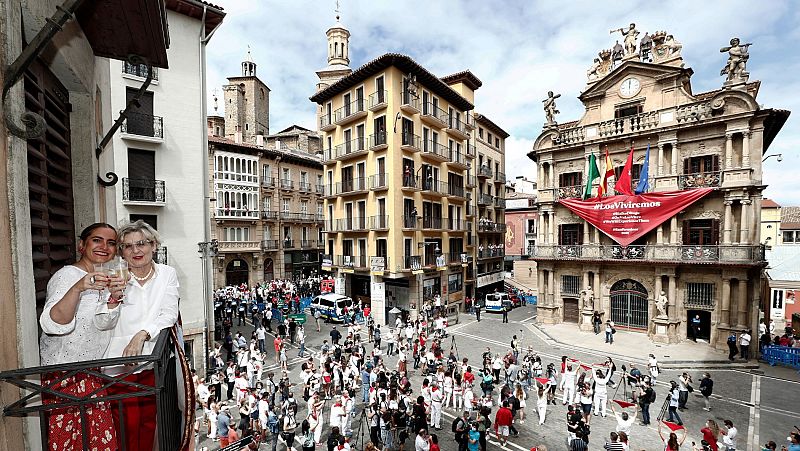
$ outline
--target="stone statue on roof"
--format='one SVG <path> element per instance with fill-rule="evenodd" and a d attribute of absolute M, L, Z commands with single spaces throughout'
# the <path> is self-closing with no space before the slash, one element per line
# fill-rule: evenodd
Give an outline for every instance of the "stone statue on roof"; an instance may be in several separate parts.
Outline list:
<path fill-rule="evenodd" d="M 610 30 L 610 34 L 615 34 L 613 33 L 619 32 L 623 35 L 624 39 L 624 59 L 637 57 L 636 51 L 637 45 L 637 38 L 640 33 L 636 28 L 635 23 L 631 23 L 627 29 L 621 28 Z"/>
<path fill-rule="evenodd" d="M 726 64 L 720 72 L 720 75 L 727 75 L 725 84 L 729 85 L 731 84 L 746 83 L 749 78 L 749 72 L 746 71 L 746 64 L 749 58 L 748 48 L 752 45 L 751 43 L 741 44 L 740 39 L 735 37 L 730 40 L 730 45 L 720 49 L 721 53 L 727 52 L 729 56 Z"/>
<path fill-rule="evenodd" d="M 543 107 L 546 115 L 546 125 L 550 126 L 556 124 L 555 115 L 561 113 L 556 107 L 555 100 L 561 96 L 561 94 L 554 95 L 553 91 L 548 91 L 548 97 L 542 101 L 544 103 Z"/>
<path fill-rule="evenodd" d="M 598 58 L 594 58 L 593 62 L 589 69 L 587 70 L 587 74 L 588 82 L 593 82 L 598 80 L 600 76 L 599 76 L 598 72 L 601 66 L 600 59 Z"/>
<path fill-rule="evenodd" d="M 653 45 L 652 58 L 654 63 L 664 63 L 670 61 L 681 60 L 681 56 L 682 44 L 676 40 L 672 34 L 668 34 L 664 31 L 656 31 L 652 37 Z"/>

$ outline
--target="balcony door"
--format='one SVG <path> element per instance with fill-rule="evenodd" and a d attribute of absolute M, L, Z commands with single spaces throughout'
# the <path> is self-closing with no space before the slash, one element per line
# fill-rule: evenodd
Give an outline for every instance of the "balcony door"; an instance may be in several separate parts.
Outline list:
<path fill-rule="evenodd" d="M 373 122 L 373 128 L 375 135 L 375 140 L 374 145 L 379 145 L 386 144 L 386 116 L 380 116 L 382 117 L 375 118 Z"/>
<path fill-rule="evenodd" d="M 352 230 L 353 222 L 353 204 L 351 203 L 346 203 L 345 206 L 346 229 L 347 231 Z"/>
<path fill-rule="evenodd" d="M 341 169 L 341 180 L 342 188 L 341 192 L 349 192 L 353 190 L 353 166 L 348 166 Z"/>
<path fill-rule="evenodd" d="M 363 111 L 365 110 L 364 105 L 364 88 L 359 86 L 356 90 L 356 111 L 358 112 Z"/>
<path fill-rule="evenodd" d="M 707 155 L 703 156 L 693 157 L 684 160 L 684 174 L 699 174 L 719 171 L 719 157 L 716 155 Z"/>
<path fill-rule="evenodd" d="M 153 137 L 155 133 L 154 123 L 153 92 L 145 92 L 143 96 L 139 99 L 139 106 L 133 105 L 126 121 L 127 125 L 127 133 L 136 135 Z M 130 103 L 136 94 L 138 90 L 130 87 L 126 89 L 126 102 Z"/>
<path fill-rule="evenodd" d="M 719 244 L 719 231 L 720 221 L 715 219 L 692 219 L 683 221 L 683 245 L 710 246 L 715 246 Z"/>
<path fill-rule="evenodd" d="M 561 224 L 559 227 L 559 244 L 567 246 L 582 245 L 583 243 L 583 224 Z"/>
<path fill-rule="evenodd" d="M 414 122 L 407 118 L 402 118 L 402 144 L 408 146 L 413 145 L 414 133 Z"/>
<path fill-rule="evenodd" d="M 415 204 L 413 199 L 404 198 L 404 228 L 416 228 L 417 215 L 415 211 Z M 407 256 L 412 254 L 406 253 Z"/>
<path fill-rule="evenodd" d="M 155 202 L 155 152 L 138 149 L 134 149 L 128 148 L 128 155 L 129 201 L 144 201 Z"/>
<path fill-rule="evenodd" d="M 365 224 L 366 218 L 366 201 L 359 201 L 357 206 L 358 210 L 357 226 L 361 230 L 367 229 Z"/>

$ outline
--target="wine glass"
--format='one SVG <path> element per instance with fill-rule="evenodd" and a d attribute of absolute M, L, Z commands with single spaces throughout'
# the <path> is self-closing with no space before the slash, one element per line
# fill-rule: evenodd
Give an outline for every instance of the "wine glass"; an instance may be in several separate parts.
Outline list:
<path fill-rule="evenodd" d="M 110 265 L 109 266 L 109 262 L 105 262 L 107 263 L 102 263 L 94 264 L 93 267 L 94 272 L 100 273 L 103 274 L 107 274 L 108 269 Z M 102 291 L 103 293 L 104 289 L 99 289 L 98 292 L 98 296 L 102 296 Z"/>
<path fill-rule="evenodd" d="M 129 277 L 129 272 L 128 263 L 124 259 L 116 258 L 106 264 L 106 274 L 110 277 L 119 277 L 127 284 Z M 123 290 L 124 293 L 124 287 Z"/>

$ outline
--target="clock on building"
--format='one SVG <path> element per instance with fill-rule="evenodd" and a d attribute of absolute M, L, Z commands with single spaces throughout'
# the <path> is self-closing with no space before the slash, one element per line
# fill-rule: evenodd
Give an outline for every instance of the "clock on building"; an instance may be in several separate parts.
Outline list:
<path fill-rule="evenodd" d="M 639 93 L 641 88 L 640 81 L 636 78 L 631 77 L 624 80 L 620 86 L 619 92 L 622 97 L 632 97 Z"/>

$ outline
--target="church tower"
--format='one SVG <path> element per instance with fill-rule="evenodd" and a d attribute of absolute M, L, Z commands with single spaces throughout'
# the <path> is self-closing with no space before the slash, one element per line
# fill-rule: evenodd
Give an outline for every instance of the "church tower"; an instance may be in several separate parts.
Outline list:
<path fill-rule="evenodd" d="M 247 55 L 241 66 L 241 76 L 228 77 L 228 84 L 223 87 L 224 95 L 225 123 L 225 137 L 236 141 L 240 138 L 243 143 L 255 144 L 257 135 L 269 135 L 269 95 L 270 89 L 257 76 L 257 64 L 253 62 L 251 53 L 249 49 Z"/>
<path fill-rule="evenodd" d="M 336 23 L 326 31 L 328 47 L 327 67 L 316 72 L 320 80 L 317 86 L 317 91 L 324 89 L 331 85 L 343 77 L 353 72 L 349 65 L 350 61 L 349 54 L 349 44 L 350 32 L 341 24 L 338 8 L 338 1 L 337 6 Z"/>

